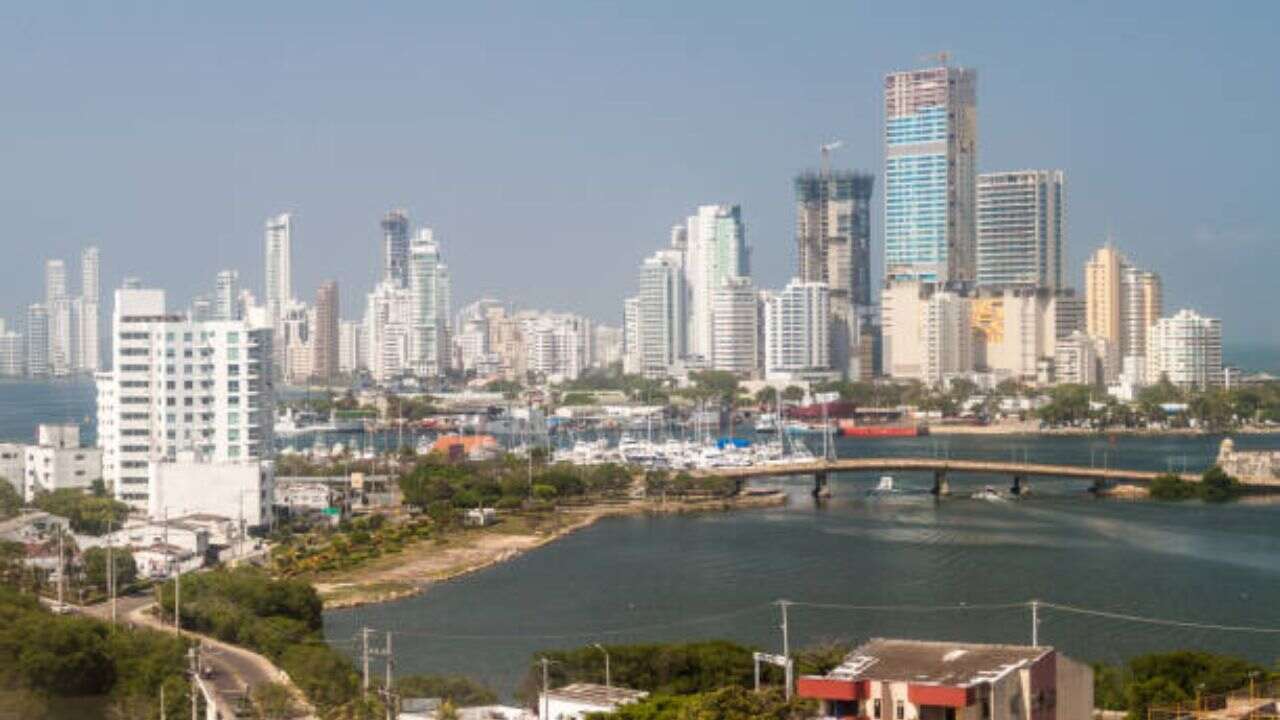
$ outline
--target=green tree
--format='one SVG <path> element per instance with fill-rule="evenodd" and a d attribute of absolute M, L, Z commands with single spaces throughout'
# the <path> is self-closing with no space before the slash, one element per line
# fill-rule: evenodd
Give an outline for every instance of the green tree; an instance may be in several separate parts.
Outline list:
<path fill-rule="evenodd" d="M 251 703 L 255 720 L 287 720 L 299 714 L 299 709 L 289 689 L 284 684 L 271 682 L 262 684 L 254 687 L 251 693 Z"/>
<path fill-rule="evenodd" d="M 18 514 L 23 505 L 23 499 L 21 495 L 14 486 L 7 478 L 0 476 L 0 519 L 6 519 L 14 517 Z"/>
<path fill-rule="evenodd" d="M 1199 489 L 1201 498 L 1208 502 L 1224 502 L 1237 496 L 1241 490 L 1237 479 L 1229 475 L 1219 466 L 1215 464 L 1203 473 Z"/>
<path fill-rule="evenodd" d="M 106 591 L 108 583 L 107 559 L 108 553 L 107 548 L 95 547 L 87 550 L 83 553 L 82 562 L 86 583 Z M 117 588 L 123 588 L 133 583 L 137 577 L 137 565 L 132 555 L 127 549 L 117 548 L 110 553 L 112 557 L 111 563 L 114 567 L 114 577 Z"/>
<path fill-rule="evenodd" d="M 784 401 L 791 402 L 798 402 L 804 399 L 805 393 L 804 389 L 798 386 L 793 385 L 789 385 L 783 390 L 782 395 Z"/>
<path fill-rule="evenodd" d="M 497 694 L 491 689 L 478 681 L 464 676 L 450 675 L 410 675 L 396 678 L 393 689 L 402 697 L 436 697 L 452 703 L 456 706 L 461 707 L 494 704 L 498 699 Z"/>

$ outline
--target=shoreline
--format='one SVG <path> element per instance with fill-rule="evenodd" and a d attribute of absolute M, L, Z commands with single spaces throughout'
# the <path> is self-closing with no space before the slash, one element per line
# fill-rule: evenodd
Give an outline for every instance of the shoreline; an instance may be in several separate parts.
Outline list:
<path fill-rule="evenodd" d="M 1018 435 L 1044 437 L 1122 436 L 1151 437 L 1167 436 L 1174 437 L 1208 436 L 1213 435 L 1269 435 L 1280 434 L 1280 427 L 1268 428 L 1240 428 L 1228 430 L 1214 431 L 1192 428 L 1158 429 L 1134 428 L 1119 428 L 1099 430 L 1084 428 L 1057 428 L 1043 429 L 1027 423 L 978 426 L 974 425 L 929 425 L 929 435 L 1013 436 Z"/>
<path fill-rule="evenodd" d="M 509 516 L 491 528 L 462 531 L 459 536 L 442 543 L 427 541 L 406 548 L 384 567 L 353 570 L 344 577 L 310 581 L 322 598 L 324 611 L 347 609 L 399 600 L 426 592 L 430 586 L 501 564 L 587 528 L 606 518 L 720 512 L 782 506 L 788 501 L 787 493 L 780 490 L 724 498 L 668 501 L 632 500 L 614 504 L 599 504 L 582 507 L 558 509 L 553 515 L 553 523 L 563 517 L 567 523 L 549 528 L 531 528 L 525 531 L 505 532 L 504 523 L 530 520 L 529 516 Z"/>

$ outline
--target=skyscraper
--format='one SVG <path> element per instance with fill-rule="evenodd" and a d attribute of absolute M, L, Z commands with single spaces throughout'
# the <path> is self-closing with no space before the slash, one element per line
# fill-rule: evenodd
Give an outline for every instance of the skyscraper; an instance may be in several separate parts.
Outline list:
<path fill-rule="evenodd" d="M 1046 287 L 1056 290 L 1063 287 L 1062 274 L 1065 217 L 1063 172 L 1059 170 L 1028 170 L 1012 172 L 988 173 L 977 176 L 977 281 L 979 285 L 1008 288 L 1016 287 L 1031 288 Z"/>
<path fill-rule="evenodd" d="M 1086 334 L 1092 337 L 1103 337 L 1119 346 L 1121 335 L 1122 300 L 1121 291 L 1121 273 L 1127 262 L 1114 246 L 1107 244 L 1095 251 L 1086 263 L 1085 272 Z"/>
<path fill-rule="evenodd" d="M 758 293 L 750 278 L 746 277 L 729 278 L 715 290 L 712 297 L 713 319 L 713 351 L 711 359 L 711 369 L 730 372 L 745 377 L 755 376 L 758 369 Z"/>
<path fill-rule="evenodd" d="M 57 376 L 67 375 L 71 370 L 75 359 L 74 343 L 75 331 L 73 325 L 72 308 L 67 286 L 66 266 L 62 259 L 51 259 L 46 261 L 45 272 L 45 301 L 44 306 L 48 323 L 47 332 L 47 347 L 45 351 L 48 373 Z"/>
<path fill-rule="evenodd" d="M 709 363 L 713 350 L 712 325 L 712 293 L 729 278 L 750 276 L 749 254 L 739 205 L 705 205 L 699 207 L 696 214 L 688 218 L 684 267 L 689 289 L 687 353 Z"/>
<path fill-rule="evenodd" d="M 440 245 L 435 241 L 431 230 L 423 227 L 410 244 L 409 275 L 413 328 L 411 336 L 411 348 L 412 364 L 419 375 L 430 377 L 442 374 L 449 369 L 449 354 L 448 335 L 451 298 L 451 289 L 447 266 L 443 261 Z"/>
<path fill-rule="evenodd" d="M 14 330 L 7 328 L 4 320 L 0 318 L 0 377 L 18 377 L 24 374 L 26 350 L 24 336 Z"/>
<path fill-rule="evenodd" d="M 315 324 L 313 328 L 313 342 L 314 356 L 312 372 L 313 376 L 324 381 L 332 381 L 339 373 L 339 297 L 338 284 L 334 279 L 321 284 L 317 292 L 315 307 Z"/>
<path fill-rule="evenodd" d="M 77 332 L 76 365 L 78 370 L 92 373 L 98 371 L 100 364 L 100 251 L 95 245 L 83 249 L 81 256 L 81 296 L 76 307 L 75 318 L 78 324 Z"/>
<path fill-rule="evenodd" d="M 268 219 L 265 226 L 265 299 L 268 317 L 273 323 L 278 322 L 285 307 L 293 297 L 291 282 L 291 250 L 292 218 L 290 213 L 284 213 Z"/>
<path fill-rule="evenodd" d="M 798 277 L 807 282 L 822 282 L 828 284 L 831 315 L 831 361 L 834 368 L 847 378 L 859 376 L 858 331 L 859 309 L 871 305 L 870 209 L 874 178 L 871 174 L 842 171 L 832 172 L 825 168 L 821 173 L 807 172 L 797 176 L 794 182 L 797 206 Z"/>
<path fill-rule="evenodd" d="M 33 377 L 44 377 L 50 375 L 49 356 L 49 318 L 47 306 L 37 303 L 29 306 L 27 310 L 25 331 L 26 341 L 26 351 L 27 375 Z"/>
<path fill-rule="evenodd" d="M 1121 319 L 1122 329 L 1119 346 L 1123 358 L 1146 356 L 1147 351 L 1147 336 L 1149 328 L 1156 324 L 1163 314 L 1163 298 L 1161 277 L 1156 273 L 1126 265 L 1121 271 Z"/>
<path fill-rule="evenodd" d="M 381 227 L 383 234 L 383 253 L 384 279 L 393 283 L 395 287 L 409 287 L 410 229 L 408 216 L 404 210 L 392 210 L 385 215 L 381 222 Z"/>
<path fill-rule="evenodd" d="M 634 338 L 636 348 L 635 357 L 639 363 L 639 372 L 650 378 L 667 377 L 673 365 L 682 357 L 685 317 L 685 276 L 683 270 L 683 259 L 679 250 L 674 248 L 661 250 L 643 261 L 639 276 L 639 291 L 634 312 L 636 316 Z"/>
<path fill-rule="evenodd" d="M 238 282 L 238 271 L 227 269 L 219 272 L 216 277 L 214 300 L 214 317 L 219 320 L 236 320 L 241 319 Z"/>
<path fill-rule="evenodd" d="M 885 79 L 885 275 L 887 280 L 960 281 L 973 280 L 976 274 L 975 201 L 977 120 L 976 109 L 976 72 L 971 69 L 944 67 L 889 73 Z"/>

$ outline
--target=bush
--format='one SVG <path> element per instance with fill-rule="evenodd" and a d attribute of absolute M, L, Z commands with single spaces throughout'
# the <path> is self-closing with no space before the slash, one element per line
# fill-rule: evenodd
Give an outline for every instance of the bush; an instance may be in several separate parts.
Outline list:
<path fill-rule="evenodd" d="M 1167 501 L 1181 501 L 1191 499 L 1197 496 L 1196 488 L 1193 483 L 1186 481 L 1175 475 L 1169 474 L 1162 474 L 1152 481 L 1149 492 L 1152 499 Z"/>
<path fill-rule="evenodd" d="M 1208 502 L 1224 502 L 1238 496 L 1240 492 L 1240 487 L 1237 479 L 1229 475 L 1219 465 L 1215 465 L 1204 472 L 1199 489 L 1201 498 Z"/>
<path fill-rule="evenodd" d="M 497 702 L 498 696 L 493 690 L 475 680 L 462 676 L 430 675 L 410 675 L 397 678 L 394 683 L 394 689 L 402 697 L 438 697 L 459 707 L 487 705 Z"/>

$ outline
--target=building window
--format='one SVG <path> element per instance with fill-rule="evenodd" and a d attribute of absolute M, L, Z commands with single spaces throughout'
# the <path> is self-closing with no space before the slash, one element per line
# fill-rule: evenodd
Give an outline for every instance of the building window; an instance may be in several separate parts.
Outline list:
<path fill-rule="evenodd" d="M 981 716 L 982 720 L 990 720 L 991 716 L 991 710 L 990 697 L 982 698 L 981 709 Z"/>
<path fill-rule="evenodd" d="M 873 707 L 873 716 L 874 720 L 880 720 L 881 716 L 881 700 L 877 698 L 873 700 L 872 709 Z"/>
<path fill-rule="evenodd" d="M 896 703 L 896 707 L 895 714 L 896 720 L 905 720 L 905 708 L 904 704 L 902 700 L 898 700 Z"/>

